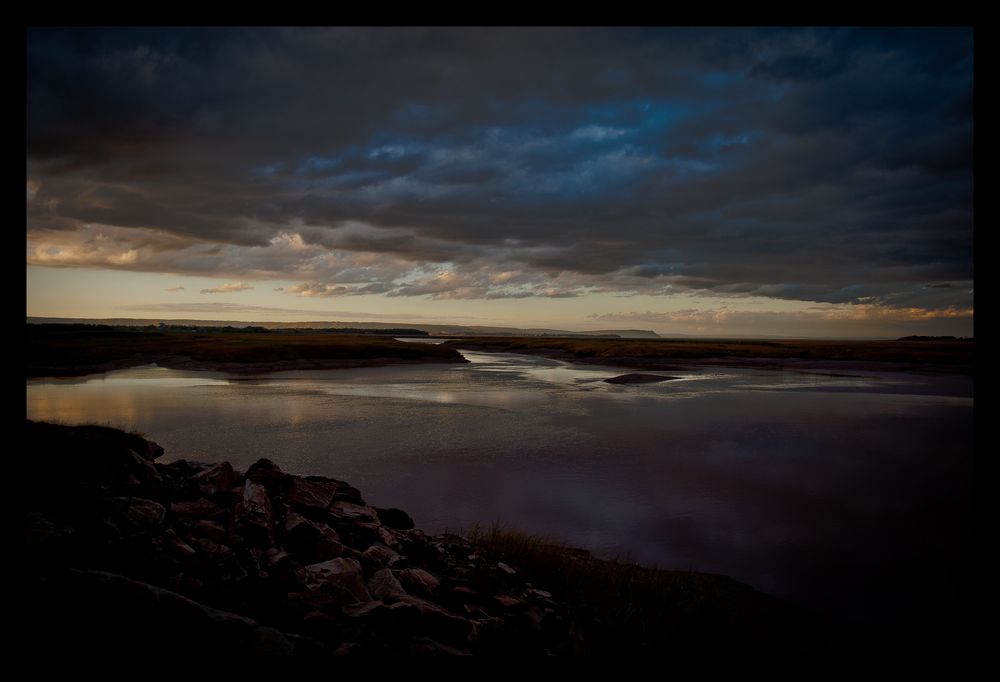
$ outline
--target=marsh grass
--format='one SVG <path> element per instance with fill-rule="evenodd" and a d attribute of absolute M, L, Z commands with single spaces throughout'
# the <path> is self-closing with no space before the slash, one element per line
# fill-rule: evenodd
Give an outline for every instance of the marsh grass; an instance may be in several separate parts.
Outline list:
<path fill-rule="evenodd" d="M 217 363 L 268 363 L 299 360 L 359 361 L 388 358 L 407 361 L 434 360 L 452 361 L 461 357 L 456 350 L 435 345 L 407 343 L 384 337 L 340 335 L 317 333 L 280 334 L 264 332 L 192 332 L 118 328 L 78 325 L 27 325 L 27 376 L 51 375 L 63 370 L 72 375 L 77 368 L 97 367 L 109 363 L 142 364 L 152 358 L 186 357 L 198 362 Z"/>
<path fill-rule="evenodd" d="M 650 653 L 671 651 L 686 656 L 739 652 L 764 657 L 815 653 L 825 640 L 811 614 L 794 605 L 764 595 L 743 584 L 724 576 L 684 571 L 649 569 L 619 557 L 611 560 L 595 558 L 586 551 L 565 547 L 544 536 L 529 534 L 494 523 L 490 525 L 478 524 L 463 534 L 486 558 L 507 563 L 528 575 L 537 587 L 551 592 L 555 600 L 567 605 L 583 637 L 588 653 Z"/>
<path fill-rule="evenodd" d="M 719 358 L 802 359 L 817 360 L 900 362 L 953 365 L 972 365 L 975 345 L 970 341 L 950 340 L 933 341 L 891 340 L 824 340 L 814 339 L 792 340 L 728 339 L 595 339 L 536 337 L 465 337 L 444 342 L 446 346 L 504 352 L 545 354 L 550 353 L 583 361 L 605 360 L 615 364 L 634 364 L 630 361 Z"/>

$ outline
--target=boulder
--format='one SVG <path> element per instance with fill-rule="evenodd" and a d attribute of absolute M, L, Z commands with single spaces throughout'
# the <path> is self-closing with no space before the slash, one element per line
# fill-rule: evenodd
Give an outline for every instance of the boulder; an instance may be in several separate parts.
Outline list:
<path fill-rule="evenodd" d="M 343 546 L 337 532 L 325 525 L 316 523 L 294 512 L 287 512 L 283 526 L 283 546 L 289 551 L 300 556 L 304 563 L 320 563 L 339 556 L 343 553 Z"/>
<path fill-rule="evenodd" d="M 406 596 L 406 592 L 391 570 L 387 569 L 383 569 L 374 573 L 368 581 L 367 587 L 371 595 L 377 599 L 387 602 L 394 601 Z"/>
<path fill-rule="evenodd" d="M 273 531 L 273 512 L 270 499 L 264 486 L 247 479 L 237 500 L 234 512 L 234 525 L 251 544 L 261 547 L 269 547 L 274 544 Z"/>
<path fill-rule="evenodd" d="M 226 462 L 211 465 L 193 476 L 192 481 L 198 488 L 199 493 L 204 496 L 209 497 L 229 491 L 237 484 L 238 478 L 231 465 Z"/>
<path fill-rule="evenodd" d="M 376 511 L 372 507 L 365 505 L 361 505 L 345 501 L 336 501 L 330 507 L 328 511 L 329 516 L 335 521 L 341 522 L 343 521 L 358 522 L 377 523 L 378 519 Z"/>
<path fill-rule="evenodd" d="M 285 488 L 291 480 L 292 476 L 283 472 L 277 464 L 270 460 L 265 458 L 261 458 L 248 469 L 245 477 L 254 482 L 267 488 L 270 494 L 275 495 L 280 494 Z"/>
<path fill-rule="evenodd" d="M 396 552 L 383 544 L 379 543 L 374 543 L 362 553 L 362 562 L 365 564 L 382 568 L 391 566 L 400 559 L 400 555 Z"/>
<path fill-rule="evenodd" d="M 36 634 L 34 644 L 42 648 L 58 644 L 61 655 L 96 657 L 111 660 L 125 652 L 157 659 L 170 651 L 171 655 L 195 658 L 206 656 L 290 655 L 297 651 L 296 638 L 259 624 L 250 618 L 204 605 L 171 591 L 108 572 L 70 570 L 63 578 L 47 582 L 30 595 L 35 608 L 28 626 Z M 31 655 L 41 655 L 43 651 L 34 651 Z"/>
<path fill-rule="evenodd" d="M 465 641 L 473 628 L 469 621 L 450 612 L 446 609 L 432 602 L 413 596 L 408 595 L 399 598 L 397 602 L 389 606 L 389 610 L 401 614 L 404 618 L 407 612 L 415 614 L 422 630 L 433 637 L 438 637 L 451 641 Z"/>
<path fill-rule="evenodd" d="M 171 502 L 170 509 L 171 514 L 177 517 L 190 517 L 203 520 L 224 516 L 227 513 L 225 509 L 217 504 L 205 498 L 201 498 L 193 501 Z"/>
<path fill-rule="evenodd" d="M 384 525 L 399 530 L 409 530 L 414 528 L 414 521 L 407 513 L 399 509 L 393 508 L 384 509 L 375 507 L 379 521 Z"/>
<path fill-rule="evenodd" d="M 322 512 L 333 502 L 333 497 L 337 492 L 337 484 L 311 481 L 295 476 L 292 481 L 285 496 L 285 502 L 300 510 Z"/>
<path fill-rule="evenodd" d="M 371 601 L 371 596 L 367 589 L 362 575 L 360 563 L 353 559 L 346 559 L 341 557 L 324 562 L 309 565 L 305 567 L 307 583 L 307 587 L 312 590 L 321 590 L 329 593 L 333 596 L 336 603 L 343 605 L 361 601 Z"/>
<path fill-rule="evenodd" d="M 124 521 L 125 526 L 138 530 L 151 530 L 157 528 L 163 523 L 166 513 L 165 507 L 161 504 L 152 500 L 134 497 L 119 497 L 114 500 L 114 506 L 116 513 L 116 518 Z"/>
<path fill-rule="evenodd" d="M 402 585 L 409 593 L 427 597 L 432 597 L 436 593 L 440 586 L 440 580 L 430 573 L 425 570 L 418 568 L 410 568 L 403 570 L 397 571 L 396 574 Z"/>

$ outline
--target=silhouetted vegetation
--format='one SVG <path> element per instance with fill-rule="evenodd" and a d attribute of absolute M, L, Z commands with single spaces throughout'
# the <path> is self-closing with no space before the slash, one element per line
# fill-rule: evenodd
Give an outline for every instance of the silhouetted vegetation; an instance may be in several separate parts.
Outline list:
<path fill-rule="evenodd" d="M 494 524 L 488 527 L 476 526 L 465 535 L 490 561 L 503 561 L 526 572 L 569 605 L 574 623 L 583 629 L 581 635 L 591 654 L 617 654 L 662 651 L 683 651 L 685 655 L 741 652 L 756 657 L 778 657 L 819 654 L 821 646 L 832 644 L 821 620 L 801 607 L 770 597 L 727 577 L 702 573 L 649 569 L 624 560 L 600 560 L 585 551 L 561 546 L 546 537 L 531 535 Z"/>
<path fill-rule="evenodd" d="M 165 366 L 185 366 L 210 368 L 218 364 L 235 364 L 260 365 L 306 361 L 321 363 L 341 363 L 345 366 L 394 362 L 416 362 L 427 361 L 458 362 L 463 360 L 456 350 L 435 345 L 407 343 L 377 335 L 351 335 L 321 332 L 310 333 L 297 330 L 293 333 L 239 330 L 187 331 L 148 327 L 115 328 L 102 325 L 75 325 L 27 325 L 27 376 L 76 375 L 156 362 Z"/>
<path fill-rule="evenodd" d="M 922 366 L 944 365 L 972 367 L 974 346 L 968 341 L 814 340 L 693 339 L 609 339 L 547 338 L 467 337 L 450 341 L 443 344 L 463 349 L 534 354 L 579 362 L 625 366 L 652 369 L 670 369 L 671 360 L 718 359 L 823 360 L 909 363 Z"/>

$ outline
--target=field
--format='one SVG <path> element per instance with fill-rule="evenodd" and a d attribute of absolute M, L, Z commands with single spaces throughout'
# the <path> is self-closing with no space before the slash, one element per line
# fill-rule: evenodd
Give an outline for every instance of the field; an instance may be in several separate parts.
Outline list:
<path fill-rule="evenodd" d="M 241 332 L 237 331 L 200 332 L 166 331 L 146 328 L 126 329 L 93 325 L 27 325 L 26 376 L 71 376 L 156 362 L 164 366 L 233 370 L 242 365 L 255 370 L 288 368 L 313 364 L 317 366 L 354 366 L 414 362 L 461 362 L 461 356 L 454 349 L 433 345 L 400 342 L 390 338 L 322 333 Z"/>
<path fill-rule="evenodd" d="M 448 341 L 445 345 L 472 350 L 534 354 L 583 363 L 616 365 L 649 369 L 668 369 L 694 361 L 708 361 L 765 366 L 782 365 L 794 362 L 811 363 L 831 362 L 846 363 L 891 363 L 905 365 L 904 369 L 946 370 L 971 373 L 975 346 L 972 341 L 950 340 L 943 341 L 879 340 L 875 341 L 831 340 L 635 339 L 525 338 L 495 337 L 469 337 Z"/>

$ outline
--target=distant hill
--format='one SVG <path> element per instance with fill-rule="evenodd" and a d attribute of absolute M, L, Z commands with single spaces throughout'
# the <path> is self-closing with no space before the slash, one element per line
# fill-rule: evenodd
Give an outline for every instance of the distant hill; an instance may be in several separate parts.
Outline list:
<path fill-rule="evenodd" d="M 99 324 L 113 326 L 146 326 L 162 324 L 174 326 L 197 327 L 232 327 L 236 328 L 259 327 L 270 329 L 340 329 L 349 328 L 354 330 L 398 330 L 401 325 L 396 323 L 341 321 L 316 321 L 294 322 L 211 320 L 156 318 L 106 318 L 100 319 L 33 317 L 28 316 L 27 324 Z M 406 324 L 406 329 L 424 332 L 432 336 L 550 336 L 573 337 L 640 338 L 660 338 L 655 332 L 646 330 L 618 330 L 576 331 L 542 328 L 519 328 L 495 326 L 479 326 L 432 324 Z"/>
<path fill-rule="evenodd" d="M 968 337 L 957 337 L 948 335 L 946 336 L 930 336 L 913 335 L 909 336 L 901 337 L 896 340 L 903 341 L 965 341 L 972 342 L 974 338 Z"/>

